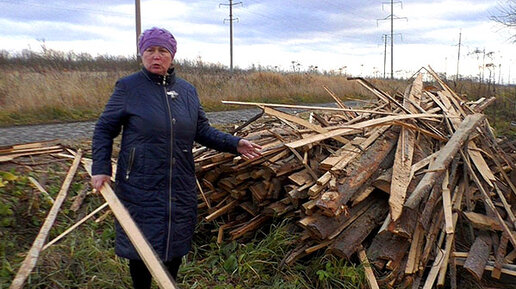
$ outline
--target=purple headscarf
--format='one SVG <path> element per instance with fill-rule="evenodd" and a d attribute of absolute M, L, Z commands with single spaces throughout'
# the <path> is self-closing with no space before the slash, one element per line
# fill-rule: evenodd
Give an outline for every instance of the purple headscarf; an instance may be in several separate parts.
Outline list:
<path fill-rule="evenodd" d="M 177 43 L 174 37 L 168 30 L 161 28 L 153 27 L 153 28 L 146 30 L 140 35 L 138 44 L 140 56 L 148 47 L 155 46 L 159 46 L 163 47 L 168 50 L 173 57 L 175 55 L 177 48 Z"/>

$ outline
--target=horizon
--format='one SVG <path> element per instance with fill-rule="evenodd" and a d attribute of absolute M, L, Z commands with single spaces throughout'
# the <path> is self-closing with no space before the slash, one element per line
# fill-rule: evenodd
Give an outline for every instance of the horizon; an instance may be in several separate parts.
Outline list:
<path fill-rule="evenodd" d="M 304 71 L 311 69 L 342 72 L 358 76 L 383 76 L 385 56 L 386 77 L 390 77 L 390 41 L 383 41 L 390 30 L 390 7 L 379 1 L 349 1 L 341 3 L 325 0 L 319 2 L 286 0 L 279 3 L 269 0 L 246 0 L 233 8 L 233 16 L 240 20 L 233 25 L 234 45 L 234 67 L 247 70 L 253 66 L 272 67 L 285 72 L 297 67 Z M 497 13 L 501 3 L 478 0 L 433 0 L 429 1 L 403 1 L 402 5 L 394 3 L 394 73 L 396 78 L 407 77 L 422 67 L 430 66 L 438 72 L 451 77 L 457 73 L 458 45 L 460 37 L 461 46 L 459 74 L 465 77 L 489 73 L 488 68 L 501 83 L 516 83 L 516 72 L 509 71 L 516 62 L 516 50 L 511 38 L 516 32 L 488 19 Z M 78 3 L 60 0 L 45 1 L 37 0 L 21 0 L 15 2 L 1 1 L 3 8 L 0 13 L 0 49 L 13 53 L 28 49 L 40 52 L 42 43 L 49 49 L 66 52 L 87 53 L 94 57 L 101 55 L 136 57 L 134 3 L 118 0 L 107 3 L 96 0 Z M 188 1 L 144 0 L 141 4 L 142 31 L 156 25 L 172 31 L 178 41 L 177 59 L 192 61 L 200 59 L 205 62 L 229 67 L 229 25 L 223 20 L 228 18 L 228 12 L 227 1 Z"/>

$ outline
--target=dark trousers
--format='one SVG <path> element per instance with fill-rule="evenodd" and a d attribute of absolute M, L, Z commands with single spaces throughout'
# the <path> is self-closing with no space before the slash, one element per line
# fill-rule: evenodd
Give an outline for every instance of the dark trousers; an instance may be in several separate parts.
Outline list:
<path fill-rule="evenodd" d="M 151 288 L 151 282 L 152 278 L 151 274 L 142 260 L 129 260 L 129 265 L 130 273 L 132 278 L 134 289 L 147 289 Z M 169 261 L 163 263 L 168 270 L 170 274 L 175 280 L 177 277 L 178 270 L 180 265 L 182 261 L 182 257 L 177 257 Z"/>

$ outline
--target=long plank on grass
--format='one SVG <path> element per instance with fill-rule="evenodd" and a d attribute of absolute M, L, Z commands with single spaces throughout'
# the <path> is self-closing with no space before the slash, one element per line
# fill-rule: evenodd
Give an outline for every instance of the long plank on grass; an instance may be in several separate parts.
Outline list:
<path fill-rule="evenodd" d="M 22 288 L 26 280 L 34 268 L 50 231 L 56 219 L 58 213 L 67 195 L 68 190 L 79 165 L 83 153 L 79 150 L 76 155 L 74 160 L 69 170 L 58 194 L 39 232 L 28 253 L 9 288 L 12 289 L 17 289 Z"/>
<path fill-rule="evenodd" d="M 127 210 L 115 194 L 112 188 L 105 182 L 100 191 L 102 195 L 110 207 L 115 216 L 139 254 L 157 283 L 161 289 L 173 289 L 177 288 L 174 283 L 173 279 L 165 268 L 162 262 L 158 257 Z M 84 160 L 84 166 L 91 176 L 91 160 Z"/>

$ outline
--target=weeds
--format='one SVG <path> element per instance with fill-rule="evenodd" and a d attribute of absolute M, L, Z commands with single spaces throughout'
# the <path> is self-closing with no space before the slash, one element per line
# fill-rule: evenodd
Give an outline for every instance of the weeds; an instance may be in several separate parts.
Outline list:
<path fill-rule="evenodd" d="M 293 241 L 298 239 L 299 228 L 288 219 L 277 219 L 249 237 L 244 241 L 216 244 L 216 234 L 212 233 L 213 223 L 199 223 L 194 240 L 192 251 L 185 257 L 179 273 L 178 284 L 180 288 L 242 288 L 276 288 L 280 289 L 331 288 L 359 288 L 363 281 L 361 269 L 336 258 L 327 256 L 322 253 L 312 255 L 310 259 L 302 260 L 291 267 L 281 267 L 281 261 L 295 245 Z M 26 288 L 102 288 L 111 289 L 132 287 L 126 260 L 117 257 L 114 252 L 114 218 L 111 214 L 106 220 L 97 224 L 93 219 L 86 222 L 64 238 L 41 253 L 37 265 L 26 282 Z M 52 205 L 28 181 L 29 176 L 41 181 L 49 194 L 54 198 L 58 193 L 70 163 L 54 162 L 44 162 L 53 158 L 49 156 L 38 156 L 35 162 L 41 165 L 29 166 L 0 163 L 0 289 L 8 288 L 48 213 Z M 104 202 L 100 195 L 89 195 L 78 212 L 69 210 L 75 196 L 87 186 L 89 179 L 82 169 L 77 172 L 67 198 L 60 211 L 47 241 L 54 238 Z"/>

